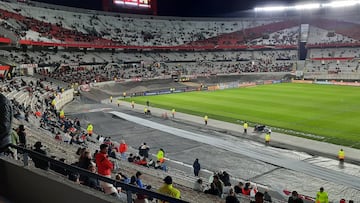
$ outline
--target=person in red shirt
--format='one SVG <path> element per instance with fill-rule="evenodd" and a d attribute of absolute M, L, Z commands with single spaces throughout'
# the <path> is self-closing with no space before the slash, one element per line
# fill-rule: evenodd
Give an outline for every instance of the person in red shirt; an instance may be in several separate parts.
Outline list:
<path fill-rule="evenodd" d="M 128 149 L 128 145 L 126 144 L 124 140 L 121 140 L 120 146 L 119 147 L 119 151 L 123 160 L 126 160 L 126 156 L 125 152 L 126 153 Z"/>
<path fill-rule="evenodd" d="M 242 188 L 242 194 L 249 196 L 251 191 L 251 190 L 250 186 L 251 188 L 251 185 L 248 181 L 246 184 L 245 182 L 245 186 L 246 187 Z"/>
<path fill-rule="evenodd" d="M 108 150 L 109 146 L 106 144 L 101 144 L 100 146 L 100 150 L 95 156 L 96 163 L 98 170 L 98 174 L 102 175 L 106 177 L 111 178 L 111 173 L 114 168 L 114 167 L 113 163 L 109 160 L 108 155 Z M 119 196 L 117 189 L 110 183 L 100 181 L 100 185 L 103 189 L 105 193 L 106 194 L 110 194 L 115 196 Z"/>
<path fill-rule="evenodd" d="M 108 177 L 111 177 L 111 171 L 112 171 L 114 167 L 112 162 L 108 159 L 108 145 L 106 144 L 101 144 L 100 147 L 100 151 L 96 154 L 95 158 L 97 167 L 98 167 L 98 174 Z"/>

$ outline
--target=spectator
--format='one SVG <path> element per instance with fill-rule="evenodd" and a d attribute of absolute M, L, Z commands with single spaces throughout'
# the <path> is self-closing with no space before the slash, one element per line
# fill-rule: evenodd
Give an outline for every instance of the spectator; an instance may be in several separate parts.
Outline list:
<path fill-rule="evenodd" d="M 234 192 L 234 190 L 235 189 L 231 188 L 230 187 L 229 194 L 226 198 L 226 203 L 240 203 Z"/>
<path fill-rule="evenodd" d="M 321 187 L 319 192 L 317 192 L 316 198 L 316 202 L 319 203 L 328 203 L 328 195 L 325 191 L 324 193 L 324 189 L 325 188 Z"/>
<path fill-rule="evenodd" d="M 124 160 L 126 160 L 126 153 L 128 149 L 128 145 L 126 144 L 124 140 L 121 140 L 121 142 L 119 146 L 119 151 L 121 155 L 121 158 Z"/>
<path fill-rule="evenodd" d="M 11 144 L 16 145 L 20 144 L 19 143 L 19 137 L 16 131 L 15 130 L 11 130 Z M 13 148 L 10 149 L 13 159 L 14 158 L 15 160 L 19 159 L 17 157 L 17 149 Z"/>
<path fill-rule="evenodd" d="M 145 157 L 141 159 L 139 158 L 141 157 L 136 157 L 134 161 L 135 164 L 141 165 L 147 167 L 149 167 L 147 161 L 147 159 Z"/>
<path fill-rule="evenodd" d="M 264 201 L 263 197 L 264 199 L 264 194 L 260 192 L 257 192 L 255 196 L 255 201 L 251 201 L 250 203 L 263 203 Z"/>
<path fill-rule="evenodd" d="M 83 181 L 83 184 L 87 186 L 101 191 L 102 189 L 100 185 L 100 183 L 98 179 L 92 177 L 86 176 L 85 177 Z M 95 163 L 91 162 L 88 166 L 88 168 L 87 168 L 90 172 L 95 173 L 96 173 L 96 167 Z"/>
<path fill-rule="evenodd" d="M 251 197 L 255 197 L 255 196 L 258 191 L 257 187 L 258 186 L 254 185 L 252 187 L 251 185 L 250 196 Z"/>
<path fill-rule="evenodd" d="M 38 157 L 40 156 L 37 155 L 32 155 L 31 157 L 34 163 L 35 167 L 45 170 L 48 170 L 49 168 L 49 162 Z M 42 144 L 39 140 L 38 142 L 36 142 L 34 146 L 36 148 L 32 151 L 38 152 L 36 153 L 42 154 L 46 156 L 47 154 L 45 150 L 44 150 L 40 148 L 44 146 Z"/>
<path fill-rule="evenodd" d="M 128 178 L 123 174 L 121 172 L 117 174 L 116 173 L 115 179 L 117 180 L 125 183 L 128 184 L 130 183 L 130 178 Z"/>
<path fill-rule="evenodd" d="M 162 164 L 164 161 L 165 152 L 164 151 L 161 147 L 157 154 L 157 160 L 161 162 Z"/>
<path fill-rule="evenodd" d="M 25 147 L 26 147 L 27 142 L 26 141 L 26 134 L 24 125 L 21 124 L 21 126 L 20 124 L 17 130 L 17 133 L 19 137 L 19 145 Z"/>
<path fill-rule="evenodd" d="M 135 156 L 131 153 L 130 153 L 128 158 L 128 162 L 132 162 L 130 163 L 134 162 L 134 160 Z"/>
<path fill-rule="evenodd" d="M 142 174 L 140 171 L 137 171 L 135 176 L 136 180 L 136 185 L 140 188 L 145 189 L 146 187 L 146 185 L 144 185 L 141 178 Z"/>
<path fill-rule="evenodd" d="M 230 175 L 225 171 L 221 174 L 219 174 L 221 180 L 224 184 L 226 186 L 231 186 L 230 179 Z"/>
<path fill-rule="evenodd" d="M 200 178 L 194 183 L 194 188 L 193 188 L 195 191 L 204 192 L 203 180 Z"/>
<path fill-rule="evenodd" d="M 96 160 L 96 164 L 98 167 L 98 172 L 99 174 L 107 177 L 111 177 L 111 172 L 113 169 L 113 164 L 108 158 L 107 152 L 108 150 L 108 145 L 104 144 L 101 144 L 100 147 L 100 151 L 96 154 L 95 158 Z"/>
<path fill-rule="evenodd" d="M 242 194 L 247 195 L 249 196 L 251 191 L 251 187 L 250 189 L 251 185 L 248 181 L 246 184 L 245 182 L 245 185 L 242 191 Z"/>
<path fill-rule="evenodd" d="M 155 169 L 160 169 L 166 172 L 167 172 L 167 166 L 163 163 L 159 162 L 161 161 L 156 161 L 156 162 L 154 166 Z"/>
<path fill-rule="evenodd" d="M 81 126 L 80 121 L 78 118 L 75 118 L 74 122 L 75 128 L 78 130 L 76 131 L 80 131 L 81 130 Z"/>
<path fill-rule="evenodd" d="M 268 189 L 266 189 L 264 193 L 264 201 L 271 202 L 272 202 L 272 199 L 269 193 L 268 194 Z"/>
<path fill-rule="evenodd" d="M 87 127 L 87 132 L 89 136 L 92 136 L 93 132 L 93 126 L 90 122 Z"/>
<path fill-rule="evenodd" d="M 148 147 L 146 143 L 143 143 L 139 148 L 139 155 L 144 157 L 147 158 L 149 157 L 149 152 L 150 148 Z"/>
<path fill-rule="evenodd" d="M 291 196 L 289 197 L 288 202 L 289 203 L 303 203 L 303 200 L 302 199 L 298 197 L 298 195 L 297 191 L 293 191 Z"/>
<path fill-rule="evenodd" d="M 92 159 L 91 154 L 89 150 L 90 149 L 85 149 L 82 153 L 79 158 L 78 166 L 81 168 L 86 169 L 88 169 L 91 163 L 92 163 Z"/>
<path fill-rule="evenodd" d="M 199 175 L 200 169 L 201 171 L 201 166 L 199 162 L 198 158 L 196 158 L 193 164 L 194 174 L 197 178 Z"/>
<path fill-rule="evenodd" d="M 219 195 L 217 196 L 221 197 L 223 193 L 223 188 L 224 186 L 221 180 L 220 180 L 218 175 L 214 175 L 213 178 L 213 180 L 211 184 L 210 185 L 210 189 L 206 190 L 205 191 L 206 194 Z"/>
<path fill-rule="evenodd" d="M 162 194 L 167 195 L 174 198 L 180 199 L 181 195 L 179 190 L 173 187 L 173 184 L 171 176 L 167 176 L 164 178 L 164 182 L 163 186 L 158 189 L 158 192 Z"/>
<path fill-rule="evenodd" d="M 234 186 L 234 192 L 237 194 L 242 194 L 242 189 L 243 191 L 244 186 L 242 182 L 239 182 L 238 184 Z"/>
<path fill-rule="evenodd" d="M 108 159 L 107 150 L 108 152 L 108 145 L 104 144 L 101 144 L 100 147 L 100 151 L 96 154 L 95 158 L 96 160 L 96 164 L 98 168 L 98 174 L 102 175 L 106 177 L 111 178 L 111 173 L 114 167 L 113 163 Z M 111 184 L 106 182 L 100 181 L 100 185 L 103 189 L 105 193 L 106 194 L 110 194 L 114 196 L 118 196 L 118 192 L 115 187 Z"/>
<path fill-rule="evenodd" d="M 55 136 L 55 140 L 60 141 L 62 141 L 62 137 L 59 131 Z"/>

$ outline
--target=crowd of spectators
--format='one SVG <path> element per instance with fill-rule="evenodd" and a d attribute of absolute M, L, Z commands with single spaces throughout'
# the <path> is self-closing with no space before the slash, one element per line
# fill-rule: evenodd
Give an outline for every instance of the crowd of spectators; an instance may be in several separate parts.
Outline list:
<path fill-rule="evenodd" d="M 169 20 L 161 19 L 154 19 L 139 17 L 115 16 L 108 16 L 89 14 L 36 7 L 25 4 L 13 4 L 5 2 L 0 2 L 4 10 L 3 18 L 13 18 L 19 21 L 26 26 L 25 28 L 30 28 L 39 33 L 40 37 L 54 38 L 63 41 L 76 41 L 87 42 L 106 43 L 106 39 L 123 44 L 130 45 L 177 45 L 216 36 L 222 33 L 228 33 L 248 27 L 263 25 L 274 21 L 270 20 L 257 21 L 245 19 L 240 23 L 237 21 L 219 21 L 215 22 L 209 21 L 203 21 L 181 20 L 173 19 Z M 165 27 L 171 27 L 175 29 L 162 29 Z M 143 28 L 140 31 L 139 27 Z"/>
<path fill-rule="evenodd" d="M 309 52 L 309 56 L 310 60 L 312 58 L 360 58 L 360 48 L 335 48 L 337 49 L 331 48 L 324 48 L 322 49 L 310 49 Z"/>
<path fill-rule="evenodd" d="M 358 72 L 360 66 L 360 62 L 356 59 L 350 59 L 348 60 L 308 60 L 305 65 L 305 71 L 308 72 L 319 72 L 332 74 L 349 73 L 354 73 Z"/>
<path fill-rule="evenodd" d="M 309 34 L 308 38 L 307 43 L 312 44 L 319 44 L 338 43 L 352 43 L 356 41 L 357 41 L 350 37 L 348 37 L 344 35 L 334 33 L 329 35 L 330 31 L 314 26 L 310 26 L 309 30 Z"/>
<path fill-rule="evenodd" d="M 250 41 L 249 44 L 258 45 L 297 45 L 299 38 L 299 26 L 291 28 L 281 30 L 273 33 L 269 33 L 265 34 L 260 38 L 255 39 Z"/>
<path fill-rule="evenodd" d="M 163 46 L 184 45 L 188 44 L 195 45 L 262 45 L 297 45 L 300 33 L 298 21 L 289 19 L 239 19 L 227 21 L 218 20 L 195 20 L 170 18 L 168 19 L 143 17 L 145 16 L 107 15 L 92 13 L 91 14 L 71 11 L 64 11 L 56 9 L 43 8 L 23 3 L 17 3 L 17 4 L 0 1 L 2 8 L 2 13 L 0 17 L 5 20 L 1 25 L 15 33 L 21 38 L 37 41 L 70 42 L 82 42 L 107 45 L 111 43 L 126 45 L 155 46 Z M 358 42 L 358 36 L 355 30 L 347 28 L 354 23 L 336 21 L 337 27 L 333 27 L 334 20 L 326 19 L 316 19 L 310 26 L 308 41 L 309 44 L 350 43 Z M 339 25 L 344 28 L 340 30 Z"/>
<path fill-rule="evenodd" d="M 33 63 L 45 66 L 54 66 L 51 68 L 36 68 L 35 72 L 69 83 L 87 84 L 91 82 L 99 82 L 120 79 L 147 78 L 164 78 L 169 77 L 173 74 L 190 75 L 230 74 L 248 72 L 288 72 L 293 70 L 293 61 L 297 59 L 297 55 L 296 50 L 252 51 L 243 51 L 239 52 L 235 51 L 199 52 L 179 52 L 171 53 L 155 52 L 133 53 L 126 53 L 120 52 L 116 53 L 98 52 L 70 52 L 60 51 L 56 53 L 45 51 L 29 51 L 25 52 L 7 51 L 2 50 L 0 56 L 6 57 L 19 63 Z M 112 66 L 110 62 L 117 63 Z M 95 65 L 99 63 L 103 65 Z"/>
<path fill-rule="evenodd" d="M 41 33 L 45 30 L 51 32 L 51 37 L 61 40 L 86 41 L 96 40 L 99 44 L 99 37 L 123 44 L 128 45 L 175 45 L 186 44 L 193 41 L 201 40 L 216 36 L 223 33 L 229 33 L 250 27 L 259 26 L 276 21 L 270 19 L 262 20 L 242 19 L 240 23 L 238 19 L 233 21 L 223 20 L 214 21 L 202 20 L 166 19 L 155 19 L 146 17 L 117 15 L 116 16 L 108 15 L 100 15 L 69 11 L 64 11 L 42 8 L 25 4 L 13 4 L 4 2 L 0 2 L 6 10 L 31 19 L 31 28 Z M 164 27 L 168 27 L 173 29 L 164 29 Z M 61 31 L 58 33 L 52 32 L 53 31 Z M 18 17 L 12 15 L 9 17 Z M 64 28 L 59 30 L 60 27 Z"/>
<path fill-rule="evenodd" d="M 89 51 L 85 53 L 83 52 L 76 52 L 64 50 L 56 52 L 52 51 L 35 51 L 29 50 L 26 52 L 15 50 L 12 51 L 0 50 L 0 56 L 17 63 L 22 64 L 37 64 L 49 66 L 53 64 L 63 64 L 86 63 L 116 63 L 120 64 L 125 63 L 132 63 L 146 65 L 153 65 L 156 63 L 181 63 L 190 62 L 213 61 L 238 61 L 261 60 L 297 60 L 297 50 L 278 50 L 256 51 L 212 51 L 190 52 L 148 52 L 136 53 L 117 52 L 113 53 L 107 52 L 99 52 Z"/>

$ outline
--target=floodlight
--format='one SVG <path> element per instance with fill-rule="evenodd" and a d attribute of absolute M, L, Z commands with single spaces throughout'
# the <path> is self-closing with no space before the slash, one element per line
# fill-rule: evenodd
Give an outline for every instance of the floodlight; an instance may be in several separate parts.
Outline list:
<path fill-rule="evenodd" d="M 324 8 L 329 7 L 333 8 L 342 7 L 348 7 L 358 5 L 360 5 L 360 0 L 337 0 L 339 1 L 334 1 L 327 3 L 318 3 L 304 4 L 300 4 L 293 6 L 277 6 L 261 7 L 257 7 L 253 10 L 255 10 L 255 12 L 269 11 L 277 11 L 296 10 L 307 10 Z"/>
<path fill-rule="evenodd" d="M 329 3 L 323 3 L 322 6 L 325 7 L 330 7 L 334 8 L 341 7 L 353 6 L 357 4 L 360 4 L 360 0 L 344 0 L 342 1 L 333 1 Z"/>
<path fill-rule="evenodd" d="M 300 10 L 307 10 L 314 9 L 318 9 L 320 8 L 320 4 L 318 3 L 314 3 L 312 4 L 306 4 L 296 5 L 292 7 L 291 8 L 291 9 Z"/>
<path fill-rule="evenodd" d="M 260 11 L 258 12 L 267 11 L 283 11 L 287 9 L 289 7 L 283 6 L 271 6 L 267 7 L 255 7 L 254 11 L 255 10 L 256 12 Z"/>

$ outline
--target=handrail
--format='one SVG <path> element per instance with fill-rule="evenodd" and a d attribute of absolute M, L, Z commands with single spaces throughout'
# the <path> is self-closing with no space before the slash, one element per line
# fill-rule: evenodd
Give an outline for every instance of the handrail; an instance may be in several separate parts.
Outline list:
<path fill-rule="evenodd" d="M 23 160 L 24 166 L 28 166 L 28 155 L 35 157 L 44 161 L 48 161 L 51 164 L 55 165 L 72 172 L 76 172 L 82 175 L 97 179 L 101 181 L 109 183 L 114 184 L 115 187 L 120 187 L 127 191 L 127 202 L 132 203 L 132 193 L 140 193 L 156 199 L 172 203 L 188 203 L 188 202 L 180 199 L 176 199 L 159 193 L 144 189 L 109 178 L 96 174 L 76 166 L 70 165 L 57 160 L 55 160 L 45 155 L 26 148 L 11 144 L 10 147 L 14 148 L 18 150 L 24 154 L 24 158 Z"/>

